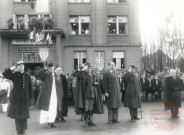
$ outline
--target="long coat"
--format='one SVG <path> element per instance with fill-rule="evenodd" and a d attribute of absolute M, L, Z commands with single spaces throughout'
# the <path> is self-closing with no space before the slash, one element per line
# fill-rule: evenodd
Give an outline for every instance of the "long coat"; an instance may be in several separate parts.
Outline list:
<path fill-rule="evenodd" d="M 127 72 L 124 77 L 127 81 L 127 86 L 125 98 L 124 102 L 124 106 L 127 107 L 135 108 L 139 108 L 141 107 L 140 92 L 141 90 L 139 77 L 138 79 L 135 75 L 135 74 L 128 72 Z"/>
<path fill-rule="evenodd" d="M 62 84 L 63 88 L 63 92 L 62 105 L 62 114 L 63 116 L 67 116 L 68 110 L 68 96 L 67 85 L 67 81 L 66 76 L 61 74 Z"/>
<path fill-rule="evenodd" d="M 72 84 L 73 94 L 75 106 L 75 110 L 76 114 L 81 114 L 83 112 L 84 106 L 84 102 L 83 93 L 81 87 L 81 80 L 80 78 L 82 71 L 74 71 L 76 72 L 72 73 L 73 78 L 72 79 Z"/>
<path fill-rule="evenodd" d="M 61 76 L 57 77 L 55 74 L 55 81 L 57 96 L 57 106 L 59 111 L 62 112 L 63 98 L 63 88 Z"/>
<path fill-rule="evenodd" d="M 104 91 L 108 93 L 109 95 L 110 96 L 106 98 L 107 104 L 107 108 L 111 109 L 115 108 L 119 108 L 121 103 L 120 94 L 120 86 L 118 78 L 114 75 L 108 70 L 108 71 L 104 73 L 103 78 L 103 84 L 102 82 L 104 90 Z"/>
<path fill-rule="evenodd" d="M 29 112 L 29 106 L 32 94 L 32 89 L 31 78 L 29 74 L 25 72 L 21 73 L 22 72 L 13 72 L 12 70 L 8 69 L 3 73 L 3 74 L 6 79 L 12 80 L 13 84 L 13 89 L 11 93 L 10 101 L 10 105 L 8 113 L 8 117 L 15 119 L 28 119 L 30 117 Z"/>
<path fill-rule="evenodd" d="M 37 105 L 38 109 L 46 111 L 50 110 L 49 109 L 51 94 L 53 82 L 53 77 L 52 73 L 45 69 L 41 69 L 37 74 L 38 80 L 39 78 L 42 82 L 42 88 L 39 94 L 36 105 Z M 59 104 L 63 102 L 61 102 L 62 96 L 60 88 L 56 88 L 57 99 L 57 101 Z M 56 81 L 55 80 L 56 87 L 57 87 Z"/>
<path fill-rule="evenodd" d="M 166 85 L 168 94 L 167 98 L 168 97 L 167 101 L 173 103 L 175 106 L 180 107 L 181 107 L 181 97 L 182 83 L 183 83 L 181 79 L 177 77 L 178 78 L 174 79 L 171 77 L 167 77 L 166 80 Z"/>
<path fill-rule="evenodd" d="M 91 74 L 91 76 L 85 71 L 84 70 L 82 75 L 81 73 L 81 82 L 82 82 L 81 86 L 84 96 L 83 98 L 86 99 L 90 99 L 94 98 L 93 111 L 93 113 L 101 114 L 104 113 L 102 98 L 101 91 L 99 87 L 100 84 L 99 83 L 96 76 L 93 74 Z"/>

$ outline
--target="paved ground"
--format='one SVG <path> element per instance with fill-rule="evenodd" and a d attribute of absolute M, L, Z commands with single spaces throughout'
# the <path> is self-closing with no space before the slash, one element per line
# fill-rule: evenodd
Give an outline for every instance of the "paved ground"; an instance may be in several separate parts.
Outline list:
<path fill-rule="evenodd" d="M 142 106 L 143 115 L 143 119 L 138 121 L 132 121 L 130 120 L 129 111 L 127 108 L 121 107 L 119 111 L 119 117 L 120 123 L 118 124 L 108 125 L 107 122 L 107 111 L 106 106 L 104 106 L 105 112 L 105 114 L 98 115 L 94 115 L 94 121 L 99 125 L 95 127 L 88 127 L 86 128 L 82 126 L 84 122 L 79 121 L 80 116 L 76 115 L 75 115 L 73 107 L 69 107 L 69 110 L 68 117 L 64 119 L 66 119 L 66 122 L 62 123 L 58 123 L 58 128 L 56 129 L 48 129 L 46 126 L 48 125 L 40 125 L 39 122 L 39 115 L 40 115 L 39 111 L 34 109 L 30 111 L 31 115 L 31 120 L 30 118 L 28 122 L 28 126 L 29 130 L 28 131 L 29 135 L 143 135 L 141 134 L 150 135 L 183 135 L 184 133 L 184 101 L 182 107 L 180 110 L 180 114 L 181 118 L 177 121 L 179 122 L 178 126 L 174 129 L 168 132 L 159 131 L 154 127 L 153 126 L 150 121 L 150 112 L 152 108 L 156 103 L 143 103 Z M 15 125 L 14 120 L 8 118 L 6 113 L 2 113 L 2 111 L 0 108 L 0 135 L 14 135 L 15 133 Z M 163 109 L 164 112 L 169 113 L 169 111 L 164 111 Z M 139 116 L 140 118 L 140 113 Z"/>

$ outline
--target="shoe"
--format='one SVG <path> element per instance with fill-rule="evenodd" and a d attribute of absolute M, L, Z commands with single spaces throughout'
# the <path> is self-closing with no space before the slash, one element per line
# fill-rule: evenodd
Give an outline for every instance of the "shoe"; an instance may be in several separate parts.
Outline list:
<path fill-rule="evenodd" d="M 16 132 L 16 135 L 21 135 L 21 133 L 20 132 Z"/>
<path fill-rule="evenodd" d="M 49 124 L 51 125 L 51 128 L 57 128 L 57 126 L 53 123 Z"/>
<path fill-rule="evenodd" d="M 20 135 L 27 135 L 29 134 L 25 131 Z"/>
<path fill-rule="evenodd" d="M 56 117 L 55 122 L 60 123 L 61 122 L 59 118 L 57 118 Z"/>
<path fill-rule="evenodd" d="M 180 118 L 180 116 L 176 115 L 175 114 L 175 118 Z"/>
<path fill-rule="evenodd" d="M 120 121 L 116 120 L 111 121 L 115 124 L 118 123 L 120 123 Z"/>
<path fill-rule="evenodd" d="M 57 126 L 53 123 L 49 123 L 48 126 L 48 128 L 57 128 Z"/>
<path fill-rule="evenodd" d="M 65 122 L 66 120 L 62 117 L 60 121 L 61 122 Z"/>
<path fill-rule="evenodd" d="M 87 124 L 90 126 L 96 126 L 98 125 L 93 122 L 91 122 Z"/>
<path fill-rule="evenodd" d="M 112 124 L 112 121 L 108 121 L 108 124 Z"/>
<path fill-rule="evenodd" d="M 136 117 L 134 117 L 134 120 L 140 120 L 140 118 Z"/>
<path fill-rule="evenodd" d="M 131 117 L 131 120 L 135 120 L 135 118 L 133 117 Z"/>

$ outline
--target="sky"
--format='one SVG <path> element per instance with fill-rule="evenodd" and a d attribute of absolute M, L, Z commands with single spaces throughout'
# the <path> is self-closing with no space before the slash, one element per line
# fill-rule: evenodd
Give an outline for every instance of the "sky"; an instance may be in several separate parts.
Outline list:
<path fill-rule="evenodd" d="M 178 26 L 184 31 L 184 0 L 140 0 L 140 4 L 141 22 L 141 34 L 142 40 L 148 40 L 158 34 L 158 28 L 162 26 L 164 22 L 164 18 L 170 14 L 173 13 Z"/>

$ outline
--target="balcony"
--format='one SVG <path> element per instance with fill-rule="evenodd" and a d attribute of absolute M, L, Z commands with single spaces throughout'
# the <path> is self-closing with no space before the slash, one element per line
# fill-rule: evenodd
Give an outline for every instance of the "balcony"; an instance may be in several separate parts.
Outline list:
<path fill-rule="evenodd" d="M 0 35 L 2 35 L 2 37 L 12 39 L 28 39 L 28 35 L 30 34 L 31 30 L 14 30 L 0 29 Z M 49 30 L 52 34 L 52 36 L 59 35 L 61 35 L 62 38 L 65 38 L 65 34 L 62 30 L 58 29 L 56 30 Z M 45 30 L 45 32 L 48 32 L 48 31 L 48 30 Z"/>

